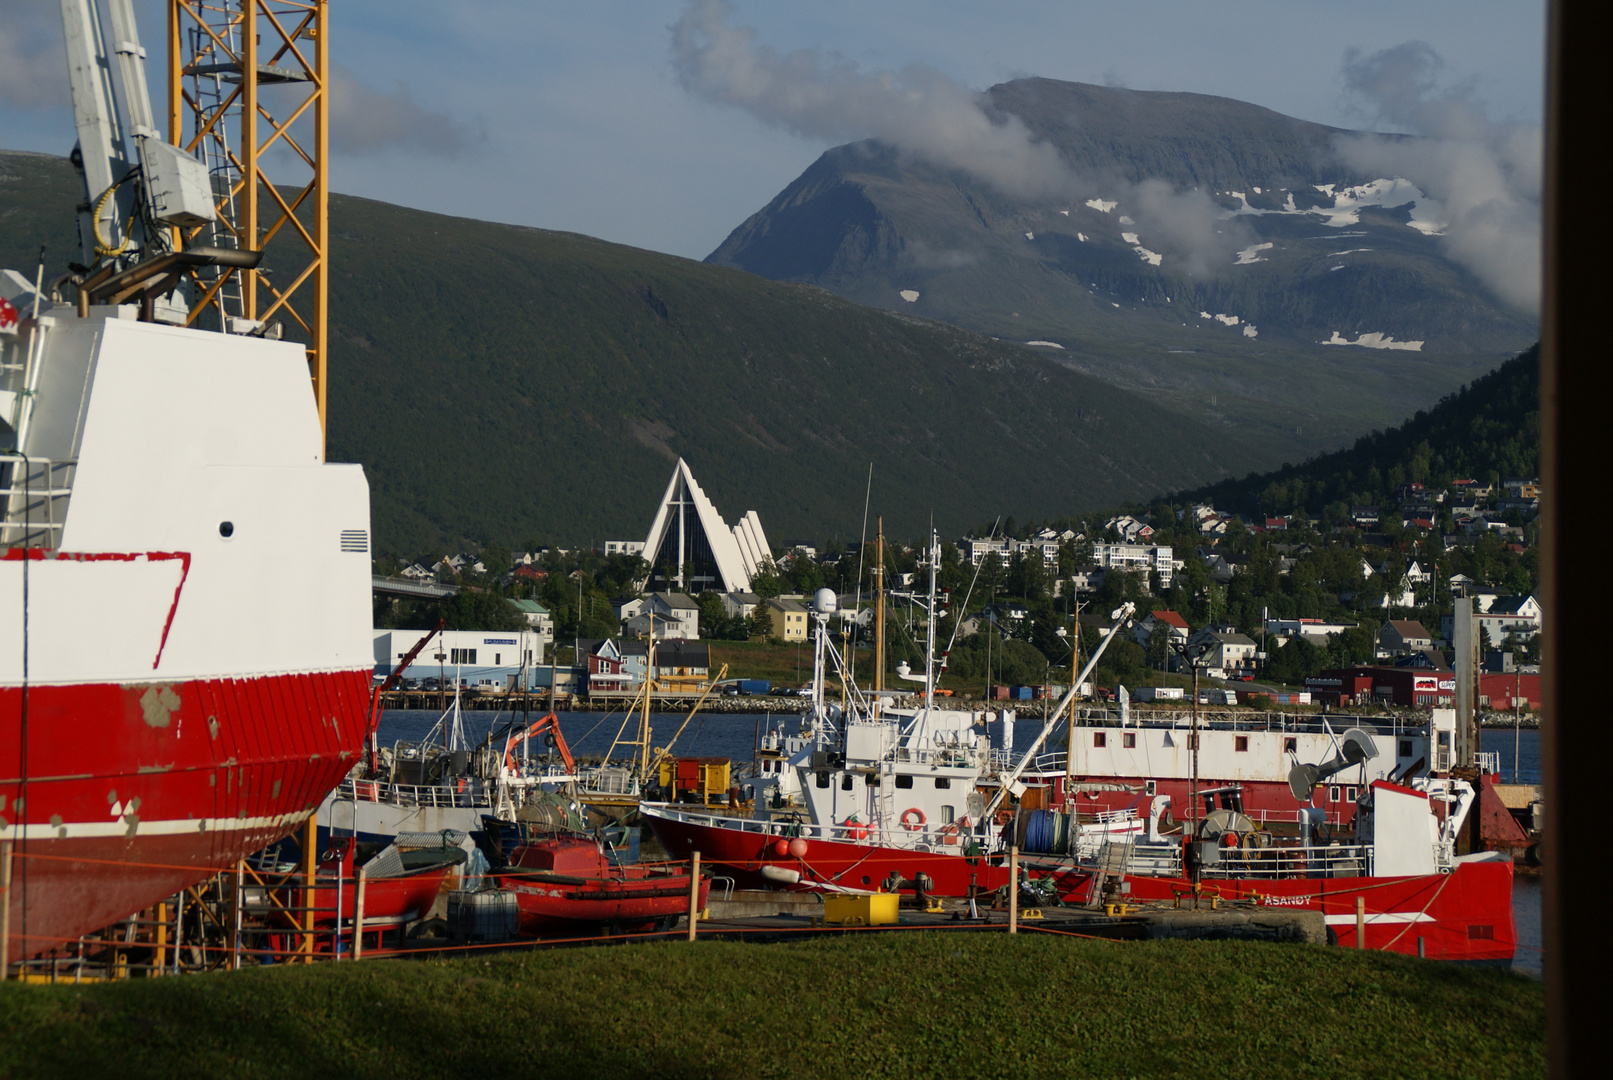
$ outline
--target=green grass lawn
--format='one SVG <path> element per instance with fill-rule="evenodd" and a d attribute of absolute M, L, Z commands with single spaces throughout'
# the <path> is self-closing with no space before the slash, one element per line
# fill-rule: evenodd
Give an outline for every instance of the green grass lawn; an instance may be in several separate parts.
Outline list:
<path fill-rule="evenodd" d="M 1545 1076 L 1542 985 L 1501 970 L 1471 970 L 1391 955 L 1315 947 L 1240 943 L 1109 943 L 1033 934 L 1016 937 L 914 931 L 765 945 L 707 941 L 494 954 L 445 962 L 371 961 L 93 986 L 0 986 L 0 1076 L 286 1076 L 805 1077 L 1202 1077 Z"/>

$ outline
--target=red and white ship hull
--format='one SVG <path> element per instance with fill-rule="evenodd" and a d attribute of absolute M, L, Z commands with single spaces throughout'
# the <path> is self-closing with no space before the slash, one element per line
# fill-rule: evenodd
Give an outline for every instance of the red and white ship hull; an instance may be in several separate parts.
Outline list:
<path fill-rule="evenodd" d="M 88 318 L 53 307 L 4 348 L 33 384 L 16 421 L 21 453 L 0 458 L 0 838 L 14 853 L 8 944 L 13 961 L 125 918 L 282 836 L 310 815 L 356 760 L 367 726 L 371 670 L 367 484 L 358 465 L 327 465 L 303 349 L 299 345 L 137 322 L 131 309 L 92 309 Z"/>

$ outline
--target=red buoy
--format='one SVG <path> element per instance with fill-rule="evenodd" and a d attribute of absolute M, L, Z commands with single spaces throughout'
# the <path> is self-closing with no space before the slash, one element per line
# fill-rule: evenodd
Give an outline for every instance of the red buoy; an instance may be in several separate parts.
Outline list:
<path fill-rule="evenodd" d="M 789 855 L 790 851 L 790 843 L 783 839 L 779 839 L 774 843 L 773 848 L 777 856 L 782 857 Z"/>

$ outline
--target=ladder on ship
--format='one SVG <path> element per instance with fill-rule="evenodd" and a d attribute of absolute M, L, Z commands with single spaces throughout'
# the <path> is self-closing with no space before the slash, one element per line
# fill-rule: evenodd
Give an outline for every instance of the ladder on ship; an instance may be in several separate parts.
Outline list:
<path fill-rule="evenodd" d="M 1112 841 L 1106 840 L 1099 851 L 1091 889 L 1088 896 L 1087 906 L 1093 908 L 1101 906 L 1105 888 L 1109 882 L 1122 880 L 1128 868 L 1132 849 L 1131 841 Z"/>

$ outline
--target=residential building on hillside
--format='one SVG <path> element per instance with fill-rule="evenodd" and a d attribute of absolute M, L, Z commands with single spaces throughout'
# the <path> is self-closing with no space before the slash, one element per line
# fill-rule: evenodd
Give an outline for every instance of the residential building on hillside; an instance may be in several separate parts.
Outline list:
<path fill-rule="evenodd" d="M 1355 629 L 1357 624 L 1301 618 L 1302 619 L 1269 619 L 1264 623 L 1266 635 L 1286 639 L 1302 636 L 1310 640 L 1312 644 L 1323 645 L 1331 638 L 1347 630 Z"/>
<path fill-rule="evenodd" d="M 1170 610 L 1153 610 L 1134 624 L 1134 638 L 1138 644 L 1146 646 L 1156 631 L 1162 627 L 1166 628 L 1172 646 L 1187 644 L 1190 634 L 1190 627 L 1181 614 Z"/>
<path fill-rule="evenodd" d="M 1105 528 L 1114 530 L 1122 543 L 1132 544 L 1152 538 L 1154 531 L 1151 526 L 1128 514 L 1113 517 L 1106 523 Z"/>
<path fill-rule="evenodd" d="M 762 599 L 755 593 L 741 591 L 721 593 L 721 598 L 725 614 L 730 618 L 740 617 L 751 618 L 757 606 L 762 603 Z"/>
<path fill-rule="evenodd" d="M 646 595 L 644 608 L 640 617 L 648 616 L 654 618 L 654 636 L 658 638 L 677 638 L 696 641 L 699 637 L 699 605 L 686 594 L 674 592 L 653 592 Z"/>
<path fill-rule="evenodd" d="M 1161 588 L 1169 588 L 1176 566 L 1171 547 L 1167 545 L 1095 544 L 1093 548 L 1093 559 L 1097 565 L 1106 569 L 1146 574 L 1150 572 L 1158 574 Z"/>
<path fill-rule="evenodd" d="M 551 613 L 538 601 L 527 599 L 512 599 L 508 601 L 525 620 L 529 628 L 536 632 L 545 645 L 552 644 L 554 633 L 554 625 Z"/>
<path fill-rule="evenodd" d="M 623 555 L 641 555 L 645 548 L 645 541 L 607 540 L 604 544 L 603 552 L 606 556 Z"/>
<path fill-rule="evenodd" d="M 1432 647 L 1433 639 L 1420 622 L 1408 620 L 1390 620 L 1383 625 L 1378 634 L 1378 655 L 1383 657 L 1400 656 Z"/>
<path fill-rule="evenodd" d="M 767 637 L 788 641 L 808 639 L 809 634 L 808 613 L 806 608 L 797 601 L 780 597 L 767 599 L 757 610 L 763 613 L 768 625 Z"/>
<path fill-rule="evenodd" d="M 959 544 L 960 554 L 973 565 L 978 567 L 987 555 L 996 555 L 1005 565 L 1012 553 L 1012 540 L 1005 538 L 981 538 L 965 537 Z"/>
<path fill-rule="evenodd" d="M 1201 666 L 1232 672 L 1255 668 L 1258 648 L 1257 643 L 1239 631 L 1224 629 L 1203 629 L 1193 634 L 1189 639 L 1189 645 L 1207 645 L 1207 650 L 1200 659 Z"/>

